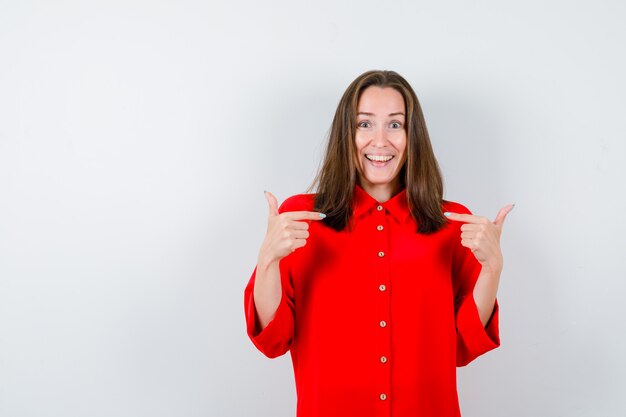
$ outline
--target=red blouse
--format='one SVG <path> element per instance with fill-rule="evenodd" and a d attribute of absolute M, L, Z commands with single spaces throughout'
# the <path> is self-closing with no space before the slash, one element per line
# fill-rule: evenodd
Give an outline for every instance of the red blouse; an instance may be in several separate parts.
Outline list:
<path fill-rule="evenodd" d="M 486 327 L 481 323 L 472 292 L 481 267 L 470 250 L 460 244 L 460 222 L 450 222 L 434 234 L 424 235 L 416 233 L 416 221 L 410 216 L 405 189 L 384 203 L 379 203 L 356 184 L 354 195 L 353 228 L 338 232 L 319 221 L 309 221 L 309 236 L 306 245 L 279 261 L 283 295 L 274 319 L 261 331 L 252 297 L 256 267 L 244 292 L 245 314 L 248 334 L 256 347 L 268 357 L 273 358 L 290 351 L 295 375 L 298 417 L 374 417 L 385 416 L 460 417 L 456 385 L 456 366 L 464 366 L 480 355 L 499 346 L 498 302 Z M 298 194 L 284 201 L 278 212 L 313 210 L 313 194 Z M 448 202 L 443 205 L 444 212 L 470 213 L 468 209 L 458 203 Z"/>

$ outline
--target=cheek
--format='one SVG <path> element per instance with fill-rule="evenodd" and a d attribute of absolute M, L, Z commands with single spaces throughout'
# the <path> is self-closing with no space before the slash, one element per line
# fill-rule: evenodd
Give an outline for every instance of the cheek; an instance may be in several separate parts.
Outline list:
<path fill-rule="evenodd" d="M 399 157 L 398 166 L 401 167 L 406 163 L 407 157 L 407 142 L 406 137 L 402 137 L 404 138 L 399 138 L 399 139 L 394 145 L 398 151 L 399 153 Z"/>
<path fill-rule="evenodd" d="M 402 134 L 397 137 L 394 138 L 393 143 L 394 147 L 401 153 L 405 153 L 407 147 L 407 143 L 406 134 Z"/>
<path fill-rule="evenodd" d="M 367 143 L 362 136 L 363 135 L 355 135 L 354 148 L 354 162 L 358 170 L 362 172 L 363 164 L 364 164 L 363 159 L 362 152 Z"/>
<path fill-rule="evenodd" d="M 361 167 L 362 163 L 361 158 L 361 152 L 362 146 L 359 142 L 358 138 L 355 138 L 354 145 L 354 149 L 352 157 L 354 164 L 359 172 L 361 171 Z"/>
<path fill-rule="evenodd" d="M 361 153 L 361 151 L 366 144 L 367 143 L 365 139 L 360 134 L 356 134 L 355 137 L 354 143 L 355 145 L 355 149 L 357 153 Z"/>

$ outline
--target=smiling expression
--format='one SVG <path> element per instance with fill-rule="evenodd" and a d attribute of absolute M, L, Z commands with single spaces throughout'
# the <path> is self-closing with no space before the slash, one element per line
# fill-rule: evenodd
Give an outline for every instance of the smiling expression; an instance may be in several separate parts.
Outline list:
<path fill-rule="evenodd" d="M 407 137 L 405 125 L 406 114 L 404 98 L 398 91 L 390 87 L 370 86 L 363 91 L 359 99 L 357 110 L 357 125 L 355 135 L 355 141 L 357 157 L 357 167 L 360 185 L 371 195 L 386 195 L 388 199 L 400 188 L 399 174 L 406 158 Z"/>

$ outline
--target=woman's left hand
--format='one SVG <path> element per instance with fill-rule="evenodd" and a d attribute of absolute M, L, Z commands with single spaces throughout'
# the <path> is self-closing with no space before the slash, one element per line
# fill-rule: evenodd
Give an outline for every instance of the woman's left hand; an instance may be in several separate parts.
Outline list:
<path fill-rule="evenodd" d="M 509 212 L 513 209 L 514 205 L 510 204 L 501 209 L 493 222 L 485 217 L 475 215 L 454 213 L 448 212 L 444 213 L 448 219 L 466 223 L 461 226 L 461 244 L 471 250 L 476 258 L 482 266 L 498 273 L 502 270 L 503 260 L 500 245 L 500 238 L 504 221 Z"/>

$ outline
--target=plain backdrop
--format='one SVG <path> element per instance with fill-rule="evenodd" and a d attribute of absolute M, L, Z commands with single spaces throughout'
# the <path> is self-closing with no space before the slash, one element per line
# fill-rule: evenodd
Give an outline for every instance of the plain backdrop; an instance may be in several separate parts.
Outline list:
<path fill-rule="evenodd" d="M 407 78 L 418 94 L 446 183 L 446 198 L 466 204 L 474 213 L 494 218 L 500 206 L 517 203 L 505 223 L 502 241 L 505 263 L 499 294 L 502 346 L 458 370 L 461 407 L 465 417 L 623 417 L 626 362 L 625 309 L 626 115 L 625 4 L 620 1 L 315 1 L 0 1 L 0 417 L 92 417 L 293 416 L 296 408 L 290 355 L 271 360 L 257 352 L 245 334 L 242 292 L 253 270 L 266 227 L 268 207 L 262 190 L 271 190 L 281 201 L 308 188 L 319 166 L 331 120 L 340 97 L 351 80 L 368 69 L 394 69 Z"/>

